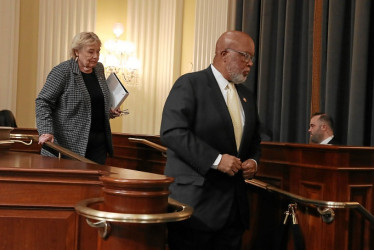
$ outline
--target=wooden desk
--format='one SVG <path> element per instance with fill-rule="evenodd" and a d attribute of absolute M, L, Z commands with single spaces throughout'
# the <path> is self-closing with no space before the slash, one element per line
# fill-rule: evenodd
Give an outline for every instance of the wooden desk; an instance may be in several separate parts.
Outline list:
<path fill-rule="evenodd" d="M 374 195 L 373 189 L 374 181 L 374 148 L 366 147 L 352 147 L 283 143 L 267 143 L 262 143 L 262 155 L 258 173 L 256 178 L 290 192 L 310 199 L 341 202 L 354 201 L 359 202 L 374 215 L 373 199 Z M 345 209 L 335 209 L 335 219 L 331 224 L 327 224 L 322 221 L 315 209 L 299 206 L 298 213 L 299 222 L 305 239 L 306 249 L 374 249 L 373 239 L 374 227 L 359 214 Z M 257 213 L 251 227 L 258 232 L 249 236 L 256 238 L 260 242 L 267 241 L 262 236 L 269 235 L 271 230 L 280 225 L 284 217 L 283 212 L 287 210 L 288 201 L 281 200 L 272 194 L 253 189 L 250 197 L 255 200 L 255 207 L 251 206 L 252 212 Z"/>
<path fill-rule="evenodd" d="M 146 172 L 161 174 L 163 174 L 164 167 L 166 162 L 166 157 L 162 155 L 162 153 L 145 145 L 138 143 L 130 142 L 127 138 L 133 137 L 137 138 L 138 137 L 160 144 L 160 139 L 158 136 L 140 135 L 117 133 L 113 133 L 112 138 L 113 140 L 114 156 L 107 158 L 106 165 L 115 166 L 121 168 L 131 169 Z M 27 146 L 20 143 L 15 143 L 11 148 L 12 151 L 33 153 L 40 154 L 41 147 L 38 143 L 34 141 L 31 146 Z M 16 128 L 10 133 L 15 134 L 21 134 L 38 135 L 36 129 L 20 128 Z M 28 142 L 30 140 L 23 140 Z"/>
<path fill-rule="evenodd" d="M 262 155 L 259 166 L 259 171 L 256 178 L 292 193 L 311 199 L 337 201 L 356 201 L 360 203 L 374 215 L 373 201 L 374 195 L 373 187 L 374 183 L 374 148 L 366 147 L 350 147 L 284 143 L 262 142 Z M 324 223 L 315 209 L 299 206 L 297 213 L 307 249 L 374 249 L 374 226 L 365 221 L 360 214 L 344 209 L 335 209 L 335 220 L 330 224 Z M 250 230 L 246 232 L 243 242 L 243 249 L 271 249 L 263 244 L 273 242 L 272 237 L 278 236 L 285 212 L 290 201 L 263 190 L 248 185 L 248 193 L 251 203 L 250 213 L 251 217 L 250 221 L 251 225 Z M 124 134 L 113 134 L 114 158 L 109 158 L 107 164 L 114 166 L 162 174 L 166 159 L 160 152 L 146 146 L 128 141 L 128 137 L 140 137 L 159 144 L 159 137 Z M 80 196 L 69 202 L 69 215 L 73 217 L 72 204 L 86 195 L 90 197 L 101 196 L 98 177 L 101 171 L 108 171 L 107 167 L 96 168 L 92 166 L 73 163 L 86 170 L 88 175 L 79 176 L 77 171 L 73 171 L 75 178 L 83 178 L 80 188 L 84 190 L 84 194 L 77 192 Z M 28 196 L 30 191 L 18 191 L 26 193 L 18 195 L 22 201 L 24 194 Z M 59 183 L 62 190 L 70 188 L 67 184 Z M 68 181 L 71 175 L 62 171 L 64 178 Z M 37 175 L 48 176 L 54 176 L 50 173 L 40 173 Z M 91 185 L 84 184 L 87 177 L 91 181 Z M 33 162 L 40 161 L 30 157 L 28 161 Z M 86 242 L 87 236 L 82 234 L 82 241 Z M 24 169 L 19 174 L 16 169 L 12 171 L 21 176 Z M 33 170 L 23 175 L 29 176 Z M 19 145 L 20 149 L 25 150 L 23 145 Z M 84 222 L 78 225 L 87 227 Z M 0 202 L 3 195 L 0 190 Z M 73 197 L 66 197 L 67 201 Z M 61 167 L 57 167 L 56 171 Z M 0 228 L 0 236 L 2 232 Z"/>
<path fill-rule="evenodd" d="M 0 232 L 1 238 L 0 249 L 85 249 L 89 250 L 101 248 L 108 242 L 99 239 L 97 230 L 89 227 L 84 218 L 78 216 L 74 209 L 75 204 L 82 200 L 95 197 L 111 196 L 102 192 L 103 178 L 116 182 L 123 178 L 127 180 L 164 183 L 162 204 L 155 205 L 154 196 L 152 201 L 154 206 L 147 207 L 147 213 L 152 213 L 152 208 L 156 208 L 155 213 L 160 213 L 160 208 L 166 210 L 167 206 L 168 186 L 172 180 L 162 175 L 147 173 L 107 166 L 78 162 L 78 161 L 45 157 L 35 154 L 20 152 L 0 151 Z M 162 249 L 165 245 L 165 232 L 160 230 L 151 233 L 163 244 L 162 248 L 158 245 L 154 248 L 145 248 L 148 249 Z M 131 203 L 131 211 L 144 211 L 139 202 Z M 135 237 L 131 239 L 136 242 L 142 241 L 147 244 L 145 239 L 140 240 Z M 111 211 L 117 211 L 112 205 Z M 122 203 L 120 207 L 127 205 Z M 113 205 L 113 200 L 109 203 Z M 147 191 L 142 189 L 143 193 Z"/>
<path fill-rule="evenodd" d="M 166 157 L 162 155 L 162 153 L 152 148 L 142 144 L 138 143 L 131 142 L 127 139 L 131 137 L 138 138 L 142 138 L 161 145 L 159 136 L 136 135 L 130 134 L 122 134 L 114 133 L 113 136 L 113 142 L 114 154 L 113 158 L 107 158 L 107 164 L 109 165 L 142 171 L 152 173 L 163 174 L 166 161 Z"/>

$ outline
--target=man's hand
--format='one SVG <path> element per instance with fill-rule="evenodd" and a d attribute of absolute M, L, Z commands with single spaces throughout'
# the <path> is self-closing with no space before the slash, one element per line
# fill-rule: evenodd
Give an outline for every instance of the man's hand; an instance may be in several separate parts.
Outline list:
<path fill-rule="evenodd" d="M 224 154 L 219 164 L 217 169 L 222 172 L 227 174 L 230 176 L 234 176 L 238 171 L 242 169 L 242 164 L 239 158 L 232 156 L 233 155 Z"/>
<path fill-rule="evenodd" d="M 253 159 L 249 159 L 244 162 L 243 162 L 242 166 L 243 174 L 244 179 L 252 179 L 256 173 L 257 171 L 257 164 Z"/>

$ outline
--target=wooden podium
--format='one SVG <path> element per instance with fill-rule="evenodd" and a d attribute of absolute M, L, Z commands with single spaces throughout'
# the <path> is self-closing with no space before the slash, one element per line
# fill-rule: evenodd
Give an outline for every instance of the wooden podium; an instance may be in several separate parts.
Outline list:
<path fill-rule="evenodd" d="M 263 142 L 262 147 L 262 156 L 256 178 L 281 189 L 309 199 L 325 201 L 347 202 L 352 201 L 358 202 L 374 215 L 373 199 L 374 195 L 373 189 L 374 181 L 374 148 L 366 147 L 356 147 L 283 143 Z M 350 209 L 334 209 L 335 215 L 334 221 L 329 224 L 323 222 L 316 208 L 299 205 L 297 213 L 298 221 L 304 237 L 306 249 L 374 249 L 374 226 L 360 214 Z M 251 213 L 253 213 L 249 238 L 252 246 L 259 245 L 269 241 L 266 237 L 275 236 L 280 233 L 280 225 L 282 224 L 287 206 L 291 201 L 283 199 L 280 196 L 251 187 L 249 194 L 252 201 Z"/>
<path fill-rule="evenodd" d="M 99 197 L 103 197 L 103 201 L 90 209 L 97 210 L 97 214 L 107 213 L 111 215 L 120 215 L 147 216 L 151 218 L 153 214 L 158 215 L 168 212 L 168 186 L 174 179 L 162 175 L 142 172 L 70 160 L 46 157 L 36 154 L 3 150 L 0 153 L 0 234 L 1 238 L 0 249 L 122 249 L 127 246 L 131 249 L 165 249 L 166 243 L 165 226 L 163 222 L 186 219 L 191 215 L 192 211 L 184 211 L 183 215 L 156 221 L 147 224 L 145 219 L 141 220 L 142 224 L 133 223 L 111 222 L 111 229 L 108 236 L 101 238 L 96 229 L 88 226 L 85 217 L 79 215 L 75 210 L 76 205 L 82 201 Z"/>

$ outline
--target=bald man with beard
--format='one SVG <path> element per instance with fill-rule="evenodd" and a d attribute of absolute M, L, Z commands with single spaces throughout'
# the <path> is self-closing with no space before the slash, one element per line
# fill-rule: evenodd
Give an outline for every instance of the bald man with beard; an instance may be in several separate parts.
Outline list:
<path fill-rule="evenodd" d="M 250 90 L 242 84 L 247 78 L 254 61 L 255 46 L 252 38 L 245 33 L 238 31 L 229 31 L 222 34 L 217 41 L 214 60 L 210 66 L 204 70 L 183 75 L 174 84 L 165 103 L 162 118 L 160 135 L 161 141 L 168 149 L 165 175 L 174 177 L 174 182 L 170 185 L 171 198 L 193 207 L 194 211 L 191 218 L 187 220 L 168 224 L 168 242 L 170 250 L 181 249 L 240 249 L 242 234 L 249 224 L 249 206 L 245 180 L 253 178 L 257 170 L 257 165 L 260 155 L 260 146 L 259 121 L 257 107 L 254 96 Z M 227 105 L 229 84 L 233 84 L 234 94 L 238 97 L 237 113 L 240 120 L 239 126 L 240 134 L 235 127 Z"/>

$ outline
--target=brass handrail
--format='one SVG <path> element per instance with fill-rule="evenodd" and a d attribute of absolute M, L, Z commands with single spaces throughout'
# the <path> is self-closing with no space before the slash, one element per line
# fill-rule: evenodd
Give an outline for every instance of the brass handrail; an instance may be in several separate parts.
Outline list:
<path fill-rule="evenodd" d="M 97 164 L 97 163 L 86 158 L 78 154 L 59 145 L 52 142 L 45 142 L 46 145 L 51 148 L 66 156 L 79 161 L 88 163 Z M 37 142 L 39 141 L 39 137 L 37 135 L 19 134 L 10 134 L 10 139 L 18 139 L 29 140 L 33 140 Z"/>
<path fill-rule="evenodd" d="M 88 206 L 95 203 L 100 203 L 104 201 L 104 197 L 97 197 L 84 200 L 79 202 L 75 205 L 75 209 L 77 213 L 87 218 L 95 220 L 103 220 L 112 222 L 135 223 L 162 223 L 179 221 L 187 219 L 192 216 L 193 208 L 183 204 L 171 198 L 168 198 L 169 207 L 172 209 L 172 212 L 167 213 L 151 214 L 133 214 L 112 212 L 108 212 L 94 209 Z"/>
<path fill-rule="evenodd" d="M 320 209 L 321 207 L 330 208 L 342 208 L 355 209 L 361 214 L 369 221 L 374 224 L 374 215 L 370 213 L 367 209 L 357 202 L 341 202 L 331 201 L 315 200 L 306 198 L 286 191 L 275 187 L 269 184 L 256 179 L 246 180 L 246 183 L 261 188 L 270 192 L 274 192 L 275 193 L 280 194 L 296 202 L 306 205 L 315 206 L 321 215 L 325 215 L 334 216 L 333 210 L 327 212 Z"/>
<path fill-rule="evenodd" d="M 167 148 L 158 144 L 142 138 L 130 138 L 132 137 L 128 138 L 129 141 L 134 142 L 140 143 L 151 147 L 158 150 L 159 151 L 163 152 L 161 153 L 166 153 L 167 149 Z"/>
<path fill-rule="evenodd" d="M 89 226 L 99 229 L 99 235 L 103 238 L 107 238 L 111 230 L 111 226 L 110 222 L 133 223 L 138 223 L 143 224 L 150 223 L 152 224 L 157 223 L 161 223 L 181 221 L 190 218 L 193 212 L 193 208 L 189 206 L 183 204 L 171 198 L 168 198 L 168 204 L 171 211 L 170 212 L 155 214 L 132 214 L 112 212 L 108 212 L 94 209 L 89 207 L 91 205 L 95 203 L 100 203 L 104 201 L 104 197 L 97 197 L 84 200 L 79 202 L 75 205 L 75 209 L 78 214 L 86 218 L 86 222 L 87 222 Z M 95 222 L 90 221 L 90 219 L 95 220 Z"/>

